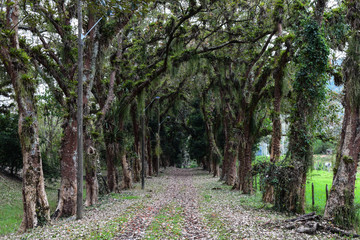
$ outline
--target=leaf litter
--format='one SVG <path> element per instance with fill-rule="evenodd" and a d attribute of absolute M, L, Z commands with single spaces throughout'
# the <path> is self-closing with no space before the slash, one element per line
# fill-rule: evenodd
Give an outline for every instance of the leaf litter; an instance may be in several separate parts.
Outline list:
<path fill-rule="evenodd" d="M 297 232 L 293 229 L 288 229 L 271 223 L 277 223 L 291 217 L 267 209 L 259 200 L 260 196 L 255 195 L 251 196 L 243 195 L 236 191 L 230 191 L 230 187 L 226 186 L 200 169 L 189 169 L 167 168 L 163 176 L 146 179 L 145 191 L 140 189 L 140 185 L 136 184 L 134 188 L 117 194 L 111 194 L 104 198 L 98 205 L 85 209 L 84 218 L 80 220 L 74 220 L 74 218 L 62 219 L 42 227 L 36 228 L 22 235 L 13 234 L 0 237 L 0 239 L 256 239 L 342 239 L 339 235 L 322 232 L 315 235 L 309 235 Z"/>

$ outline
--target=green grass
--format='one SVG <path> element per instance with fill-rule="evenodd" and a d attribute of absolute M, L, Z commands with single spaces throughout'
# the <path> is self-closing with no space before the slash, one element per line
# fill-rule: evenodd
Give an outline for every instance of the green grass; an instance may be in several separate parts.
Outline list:
<path fill-rule="evenodd" d="M 110 193 L 110 196 L 115 199 L 122 200 L 127 200 L 138 199 L 141 197 L 137 196 L 130 195 L 127 193 L 122 192 L 120 193 Z"/>
<path fill-rule="evenodd" d="M 86 237 L 86 239 L 114 239 L 114 238 L 117 234 L 121 233 L 124 227 L 129 220 L 140 210 L 144 208 L 144 205 L 141 203 L 135 203 L 127 208 L 126 211 L 121 214 L 121 216 L 113 220 L 108 221 L 104 226 L 99 226 L 91 232 L 89 236 Z"/>
<path fill-rule="evenodd" d="M 315 210 L 318 214 L 323 214 L 326 202 L 326 193 L 325 189 L 327 183 L 329 192 L 332 186 L 333 172 L 331 171 L 313 170 L 308 174 L 306 186 L 306 212 L 310 212 Z M 360 179 L 360 175 L 358 172 L 357 176 L 355 192 L 355 203 L 360 204 L 360 182 L 359 177 Z M 315 209 L 312 208 L 312 189 L 311 184 L 314 183 L 314 191 Z"/>
<path fill-rule="evenodd" d="M 22 183 L 19 181 L 8 179 L 9 178 L 0 177 L 0 235 L 3 235 L 16 232 L 20 226 L 22 220 L 23 214 L 22 191 Z M 57 190 L 51 189 L 46 189 L 47 194 L 50 207 L 52 212 L 55 210 L 57 201 Z"/>
<path fill-rule="evenodd" d="M 184 222 L 183 215 L 183 208 L 174 204 L 170 204 L 160 210 L 159 214 L 156 215 L 147 230 L 148 234 L 144 237 L 147 239 L 180 239 L 181 235 L 182 225 L 183 220 Z"/>
<path fill-rule="evenodd" d="M 21 182 L 14 181 L 10 181 L 7 179 L 0 177 L 0 191 L 1 195 L 0 202 L 0 235 L 16 232 L 20 225 L 22 218 L 23 214 L 22 207 L 23 209 L 22 202 L 22 191 L 21 193 L 22 186 Z"/>
<path fill-rule="evenodd" d="M 317 214 L 323 214 L 326 202 L 326 185 L 328 185 L 328 189 L 330 193 L 333 177 L 333 172 L 331 168 L 330 171 L 325 170 L 328 169 L 323 165 L 327 162 L 334 164 L 335 159 L 335 155 L 314 155 L 313 157 L 314 169 L 308 173 L 307 178 L 305 197 L 306 197 L 306 212 L 316 211 Z M 355 192 L 355 203 L 360 204 L 360 175 L 358 172 L 357 176 Z M 269 160 L 269 157 L 263 156 L 257 156 L 255 161 L 264 161 Z M 312 182 L 314 185 L 314 197 L 315 203 L 313 208 L 312 204 Z M 259 177 L 257 177 L 257 191 L 260 187 L 259 182 Z M 315 169 L 320 169 L 316 171 Z"/>

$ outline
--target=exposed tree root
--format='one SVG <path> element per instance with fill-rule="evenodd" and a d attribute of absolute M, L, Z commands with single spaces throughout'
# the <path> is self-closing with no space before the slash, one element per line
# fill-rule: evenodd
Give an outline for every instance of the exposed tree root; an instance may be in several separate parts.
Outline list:
<path fill-rule="evenodd" d="M 330 223 L 314 212 L 302 215 L 295 218 L 289 219 L 281 222 L 275 223 L 276 227 L 282 227 L 289 230 L 295 229 L 295 231 L 299 233 L 303 233 L 312 235 L 321 232 L 326 232 L 338 234 L 341 236 L 356 238 L 360 238 L 360 235 L 354 233 L 350 231 L 342 229 Z M 268 223 L 264 225 L 266 225 L 273 224 Z"/>

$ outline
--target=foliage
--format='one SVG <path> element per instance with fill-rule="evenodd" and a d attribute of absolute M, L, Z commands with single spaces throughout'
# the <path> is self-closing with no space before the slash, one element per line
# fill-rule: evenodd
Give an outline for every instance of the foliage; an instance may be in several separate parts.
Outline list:
<path fill-rule="evenodd" d="M 335 152 L 336 149 L 334 148 L 336 147 L 333 143 L 329 142 L 325 142 L 319 139 L 314 142 L 313 149 L 314 154 L 327 154 L 327 150 L 329 150 L 329 149 Z"/>
<path fill-rule="evenodd" d="M 22 167 L 23 161 L 22 163 L 22 158 L 20 142 L 18 132 L 18 115 L 7 113 L 9 114 L 0 114 L 0 168 L 5 169 L 13 174 L 17 174 Z"/>
<path fill-rule="evenodd" d="M 190 113 L 188 121 L 189 126 L 191 126 L 192 132 L 191 137 L 189 143 L 189 151 L 190 157 L 191 159 L 195 159 L 198 163 L 200 163 L 202 159 L 206 156 L 208 147 L 207 139 L 206 138 L 205 123 L 199 110 L 200 108 L 200 104 L 199 99 L 196 99 L 193 104 L 193 108 L 192 113 Z"/>
<path fill-rule="evenodd" d="M 61 123 L 64 113 L 63 109 L 50 92 L 45 90 L 43 94 L 37 96 L 38 100 L 38 112 L 39 130 L 40 148 L 43 165 L 43 170 L 45 178 L 59 177 L 60 173 L 60 158 L 59 151 L 61 144 L 62 131 L 61 128 Z"/>

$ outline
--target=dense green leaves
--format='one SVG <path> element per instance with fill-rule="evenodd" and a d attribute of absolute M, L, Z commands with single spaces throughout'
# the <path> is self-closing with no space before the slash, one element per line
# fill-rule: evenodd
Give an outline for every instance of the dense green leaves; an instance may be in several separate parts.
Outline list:
<path fill-rule="evenodd" d="M 20 142 L 18 134 L 18 116 L 13 114 L 0 114 L 0 168 L 5 169 L 14 174 L 17 174 L 22 167 L 22 158 Z"/>

